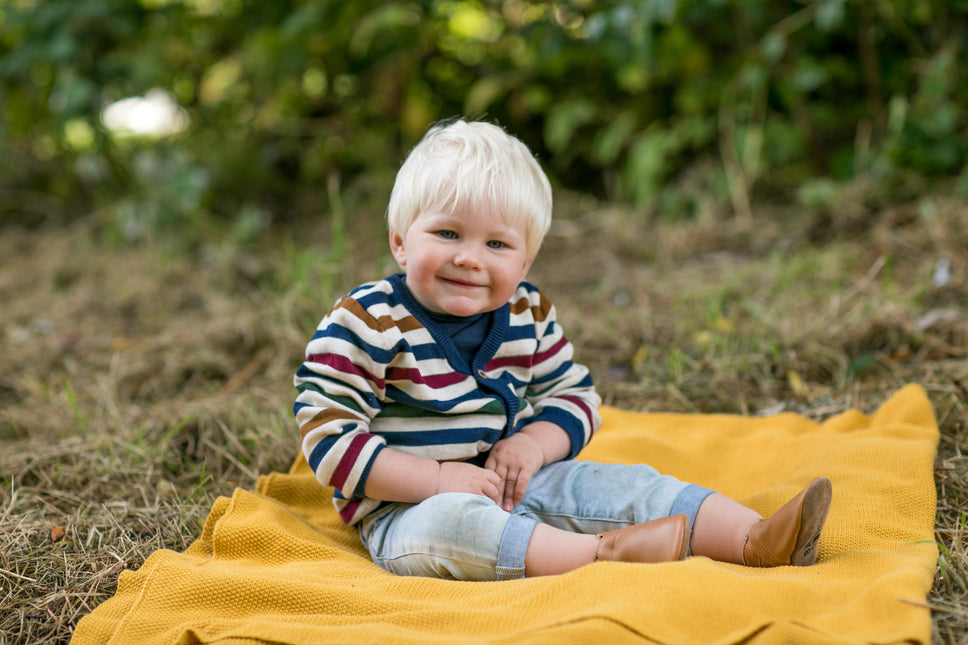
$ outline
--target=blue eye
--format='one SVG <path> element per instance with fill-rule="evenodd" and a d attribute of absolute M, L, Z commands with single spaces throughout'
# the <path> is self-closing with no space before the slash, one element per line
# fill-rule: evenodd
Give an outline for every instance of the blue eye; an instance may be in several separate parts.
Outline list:
<path fill-rule="evenodd" d="M 497 240 L 492 240 L 487 242 L 487 246 L 492 249 L 500 249 L 506 246 L 504 242 Z"/>
<path fill-rule="evenodd" d="M 454 231 L 450 230 L 441 230 L 436 232 L 438 233 L 436 234 L 446 239 L 456 239 L 457 235 Z"/>

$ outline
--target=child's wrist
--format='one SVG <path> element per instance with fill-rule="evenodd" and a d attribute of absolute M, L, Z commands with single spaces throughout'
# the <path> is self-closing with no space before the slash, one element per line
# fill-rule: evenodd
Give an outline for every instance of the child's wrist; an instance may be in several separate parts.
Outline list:
<path fill-rule="evenodd" d="M 435 471 L 433 482 L 433 493 L 429 496 L 440 494 L 441 490 L 441 485 L 443 466 L 439 461 L 433 460 Z"/>
<path fill-rule="evenodd" d="M 539 421 L 523 429 L 522 432 L 535 442 L 541 450 L 543 467 L 561 460 L 569 454 L 571 445 L 571 439 L 564 430 L 555 424 L 544 421 Z"/>

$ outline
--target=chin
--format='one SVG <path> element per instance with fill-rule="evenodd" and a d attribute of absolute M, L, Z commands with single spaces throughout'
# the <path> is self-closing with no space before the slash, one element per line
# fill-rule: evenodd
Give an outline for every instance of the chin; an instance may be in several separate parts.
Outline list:
<path fill-rule="evenodd" d="M 468 317 L 484 312 L 487 309 L 477 306 L 462 306 L 458 305 L 443 308 L 444 313 L 455 316 Z"/>

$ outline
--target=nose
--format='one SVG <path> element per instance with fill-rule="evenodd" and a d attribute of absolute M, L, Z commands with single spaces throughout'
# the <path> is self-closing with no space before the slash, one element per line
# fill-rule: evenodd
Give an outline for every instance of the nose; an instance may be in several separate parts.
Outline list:
<path fill-rule="evenodd" d="M 453 259 L 453 263 L 457 266 L 469 269 L 478 269 L 482 267 L 481 256 L 480 250 L 470 244 L 464 244 L 456 252 Z"/>

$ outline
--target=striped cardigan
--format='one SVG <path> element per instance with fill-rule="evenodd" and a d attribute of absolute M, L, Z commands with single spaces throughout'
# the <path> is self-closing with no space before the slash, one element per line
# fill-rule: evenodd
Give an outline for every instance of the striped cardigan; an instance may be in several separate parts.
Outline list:
<path fill-rule="evenodd" d="M 376 456 L 385 446 L 418 457 L 440 460 L 469 460 L 482 466 L 489 450 L 497 441 L 540 419 L 561 426 L 571 438 L 571 458 L 578 453 L 601 423 L 598 408 L 600 402 L 586 367 L 572 362 L 573 349 L 556 322 L 554 306 L 533 286 L 523 281 L 507 304 L 496 310 L 489 333 L 470 364 L 462 358 L 450 338 L 441 332 L 406 288 L 402 273 L 361 286 L 339 301 L 319 325 L 306 350 L 306 359 L 293 378 L 298 394 L 293 410 L 301 431 L 303 452 L 320 483 L 334 488 L 334 502 L 344 522 L 352 525 L 383 504 L 364 495 L 368 472 Z"/>

